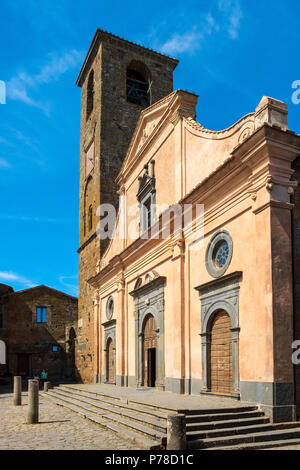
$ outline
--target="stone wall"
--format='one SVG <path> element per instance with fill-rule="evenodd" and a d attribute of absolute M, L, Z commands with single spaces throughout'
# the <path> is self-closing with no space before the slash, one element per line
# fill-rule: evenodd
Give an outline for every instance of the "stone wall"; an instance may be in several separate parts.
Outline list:
<path fill-rule="evenodd" d="M 48 369 L 49 379 L 74 378 L 75 374 L 74 348 L 77 324 L 77 298 L 44 286 L 34 288 L 12 293 L 3 298 L 3 327 L 0 331 L 0 337 L 7 345 L 7 360 L 6 371 L 14 375 L 18 374 L 18 363 L 20 356 L 26 356 L 28 363 L 28 372 L 30 376 L 36 370 Z M 47 307 L 47 323 L 37 323 L 37 307 Z M 53 351 L 53 346 L 57 347 L 58 351 Z"/>

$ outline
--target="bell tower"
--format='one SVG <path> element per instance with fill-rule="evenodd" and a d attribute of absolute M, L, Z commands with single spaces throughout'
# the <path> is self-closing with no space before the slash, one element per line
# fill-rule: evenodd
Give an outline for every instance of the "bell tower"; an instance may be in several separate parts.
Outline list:
<path fill-rule="evenodd" d="M 86 282 L 95 274 L 97 261 L 105 249 L 107 243 L 98 239 L 96 233 L 98 223 L 97 210 L 100 204 L 107 203 L 117 205 L 118 200 L 116 179 L 126 153 L 141 111 L 173 91 L 173 72 L 178 63 L 177 59 L 171 58 L 157 52 L 98 29 L 94 37 L 76 83 L 81 89 L 80 177 L 79 232 L 79 267 L 78 344 L 76 358 L 76 366 L 81 380 L 85 382 L 93 382 L 95 378 L 93 361 L 94 353 L 93 344 L 94 332 L 92 287 Z"/>

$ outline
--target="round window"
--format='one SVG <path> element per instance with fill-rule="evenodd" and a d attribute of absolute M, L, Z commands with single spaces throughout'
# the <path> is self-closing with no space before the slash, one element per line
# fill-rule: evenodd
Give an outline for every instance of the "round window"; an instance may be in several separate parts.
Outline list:
<path fill-rule="evenodd" d="M 106 316 L 109 321 L 112 318 L 114 310 L 114 303 L 113 298 L 114 297 L 110 296 L 107 301 L 106 310 Z"/>
<path fill-rule="evenodd" d="M 226 264 L 229 257 L 229 246 L 227 242 L 228 241 L 221 241 L 217 246 L 213 255 L 214 262 L 217 269 L 223 269 L 223 268 Z"/>
<path fill-rule="evenodd" d="M 230 235 L 227 231 L 223 230 L 216 233 L 211 240 L 208 246 L 206 253 L 206 268 L 210 275 L 216 278 L 222 276 L 226 271 L 231 261 L 233 249 L 233 245 L 232 240 Z"/>

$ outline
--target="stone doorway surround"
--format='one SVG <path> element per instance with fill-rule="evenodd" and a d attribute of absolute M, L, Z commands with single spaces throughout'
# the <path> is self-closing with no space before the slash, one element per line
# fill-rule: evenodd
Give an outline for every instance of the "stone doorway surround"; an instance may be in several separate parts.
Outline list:
<path fill-rule="evenodd" d="M 144 369 L 143 358 L 144 353 L 143 350 L 144 323 L 149 314 L 153 315 L 156 325 L 156 342 L 157 346 L 156 355 L 156 381 L 155 386 L 157 390 L 165 390 L 165 372 L 164 349 L 164 286 L 166 281 L 165 277 L 159 276 L 142 286 L 129 293 L 135 300 L 135 362 L 136 366 L 135 370 L 136 386 L 139 388 L 143 386 Z"/>
<path fill-rule="evenodd" d="M 232 388 L 233 392 L 229 395 L 238 398 L 240 397 L 239 380 L 239 291 L 239 283 L 242 277 L 242 272 L 238 271 L 194 288 L 200 293 L 201 307 L 201 320 L 202 330 L 200 334 L 202 345 L 202 386 L 201 393 L 209 393 L 210 356 L 211 336 L 211 326 L 216 313 L 222 310 L 226 312 L 230 317 L 232 326 L 231 330 L 232 338 Z"/>
<path fill-rule="evenodd" d="M 105 345 L 104 354 L 105 358 L 104 356 L 105 371 L 104 378 L 103 382 L 106 383 L 115 384 L 116 382 L 116 320 L 111 320 L 101 324 L 104 328 L 104 347 Z M 109 382 L 109 375 L 108 358 L 109 354 L 108 347 L 109 340 L 111 340 L 113 345 L 113 351 L 114 373 L 114 380 L 113 382 Z"/>

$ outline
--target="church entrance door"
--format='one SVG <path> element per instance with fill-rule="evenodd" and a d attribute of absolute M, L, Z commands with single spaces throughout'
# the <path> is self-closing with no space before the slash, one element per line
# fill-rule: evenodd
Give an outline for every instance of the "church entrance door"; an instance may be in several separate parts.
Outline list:
<path fill-rule="evenodd" d="M 108 339 L 107 348 L 107 381 L 110 383 L 114 383 L 115 381 L 115 374 L 114 361 L 114 357 L 113 342 L 111 338 Z"/>
<path fill-rule="evenodd" d="M 211 329 L 211 343 L 210 366 L 210 378 L 211 392 L 218 393 L 231 393 L 233 389 L 232 372 L 232 336 L 231 329 L 232 327 L 229 315 L 224 311 L 219 311 L 213 319 Z"/>

